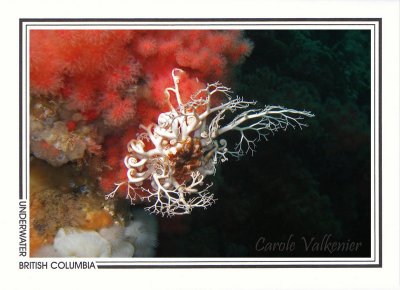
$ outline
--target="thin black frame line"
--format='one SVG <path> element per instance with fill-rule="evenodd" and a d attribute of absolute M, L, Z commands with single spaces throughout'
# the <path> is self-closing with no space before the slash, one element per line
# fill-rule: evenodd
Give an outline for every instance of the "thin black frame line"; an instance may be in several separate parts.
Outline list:
<path fill-rule="evenodd" d="M 144 266 L 138 265 L 140 266 L 128 265 L 98 265 L 97 268 L 102 270 L 103 269 L 187 269 L 210 268 L 376 268 L 380 266 L 376 265 L 357 265 L 359 264 L 353 265 L 317 265 L 312 265 L 192 265 L 188 266 L 184 265 L 154 265 Z"/>
<path fill-rule="evenodd" d="M 379 118 L 378 122 L 379 132 L 379 153 L 378 151 L 379 157 L 379 195 L 379 249 L 380 259 L 379 261 L 381 268 L 383 264 L 382 258 L 383 260 L 382 231 L 382 200 L 383 196 L 382 191 L 382 129 L 383 131 L 382 124 L 382 36 L 382 18 L 378 19 L 379 25 L 379 44 L 378 42 L 379 50 L 379 58 L 378 56 L 379 62 L 378 70 L 379 77 L 378 75 L 379 81 L 379 94 L 378 98 L 379 110 Z"/>
<path fill-rule="evenodd" d="M 175 23 L 167 24 L 169 23 L 151 24 L 142 24 L 138 23 L 124 24 L 103 24 L 89 23 L 85 23 L 84 26 L 111 26 L 115 27 L 131 25 L 130 26 L 144 26 L 149 27 L 150 26 L 159 27 L 161 26 L 166 27 L 173 27 L 180 26 L 184 25 L 185 27 L 189 26 L 198 27 L 202 23 L 184 24 L 179 23 Z M 241 25 L 241 27 L 248 26 L 263 26 L 267 25 L 292 26 L 297 24 L 265 24 L 260 23 L 256 24 L 241 24 L 230 23 L 226 24 L 207 24 L 207 26 L 215 26 L 213 27 Z M 59 27 L 68 26 L 68 27 L 75 26 L 82 26 L 82 24 L 52 24 L 28 24 L 29 26 L 36 27 L 34 26 L 40 27 L 49 26 L 54 27 L 61 26 Z M 350 24 L 345 24 L 348 26 L 359 26 L 363 24 L 352 23 Z M 332 26 L 336 26 L 340 24 L 327 24 L 319 24 L 317 25 Z M 317 24 L 298 24 L 304 26 L 314 26 Z M 365 25 L 373 25 L 371 24 L 364 24 Z M 209 27 L 205 28 L 209 30 Z M 317 30 L 319 29 L 314 29 Z"/>
<path fill-rule="evenodd" d="M 22 53 L 23 45 L 22 47 L 23 39 L 23 35 L 22 31 L 24 26 L 22 22 L 20 20 L 19 27 L 19 154 L 18 159 L 19 157 L 19 200 L 22 200 L 24 196 L 23 195 L 23 173 L 22 160 L 23 152 L 22 150 L 23 146 L 22 142 L 23 138 L 23 130 L 22 126 L 23 120 L 23 112 L 22 108 L 23 100 L 23 89 L 22 91 L 23 85 L 22 86 L 23 82 L 22 72 L 23 68 Z"/>
<path fill-rule="evenodd" d="M 378 45 L 379 53 L 379 62 L 378 66 L 379 70 L 379 109 L 378 127 L 379 131 L 379 191 L 379 251 L 380 255 L 379 264 L 375 265 L 360 265 L 360 267 L 365 267 L 370 266 L 374 267 L 378 266 L 382 267 L 382 188 L 382 152 L 381 148 L 382 142 L 382 61 L 382 18 L 358 18 L 354 19 L 348 18 L 336 18 L 332 19 L 328 18 L 314 18 L 308 19 L 304 18 L 302 19 L 288 19 L 291 21 L 331 21 L 376 21 L 379 23 L 379 41 Z M 24 21 L 28 21 L 36 22 L 43 21 L 43 19 L 20 19 L 19 35 L 20 45 L 19 49 L 20 59 L 19 67 L 20 69 L 20 84 L 19 82 L 20 90 L 20 110 L 19 114 L 20 128 L 19 127 L 20 138 L 22 135 L 22 112 L 21 108 L 22 104 L 22 58 L 21 60 L 22 52 L 22 28 L 24 24 Z M 22 195 L 21 191 L 22 185 L 21 173 L 22 169 L 21 167 L 22 163 L 22 140 L 20 140 L 20 186 L 20 200 Z M 250 19 L 250 21 L 263 21 L 267 22 L 278 21 L 285 21 L 285 19 Z M 222 22 L 227 20 L 221 19 L 195 19 L 195 21 L 218 21 Z M 353 267 L 350 265 L 332 265 L 332 267 L 337 267 L 346 266 Z M 47 21 L 53 21 L 58 22 L 62 19 L 47 19 Z M 74 22 L 81 21 L 80 19 L 65 19 Z M 143 19 L 136 19 L 134 20 L 142 22 L 151 20 Z M 114 21 L 114 19 L 102 19 L 98 21 Z M 157 19 L 157 21 L 167 21 L 172 19 Z M 230 20 L 245 21 L 245 19 L 227 19 Z M 178 19 L 175 21 L 188 21 L 188 19 Z M 319 24 L 315 23 L 309 25 L 330 25 L 328 24 Z M 85 19 L 90 22 L 97 20 L 95 19 Z M 115 19 L 115 21 L 124 21 L 124 19 Z M 375 33 L 374 35 L 374 45 L 376 46 Z M 374 93 L 374 105 L 376 100 L 375 91 Z M 132 21 L 132 19 L 125 19 L 125 21 Z M 374 247 L 374 253 L 376 254 L 376 247 Z M 373 24 L 375 30 L 377 24 Z M 27 42 L 27 33 L 25 33 L 26 40 Z M 376 222 L 376 215 L 374 215 L 374 219 Z M 304 267 L 309 267 L 312 265 L 307 265 Z M 375 254 L 374 261 L 376 261 L 376 256 Z M 343 24 L 346 25 L 354 25 L 352 24 Z M 25 24 L 27 28 L 29 24 Z M 27 55 L 27 50 L 24 51 Z M 376 235 L 373 236 L 376 240 Z M 293 26 L 294 24 L 287 24 Z M 375 60 L 375 53 L 374 55 L 374 62 Z M 26 190 L 26 196 L 27 194 L 27 188 Z"/>
<path fill-rule="evenodd" d="M 26 75 L 25 82 L 25 92 L 23 93 L 27 94 L 29 89 L 28 86 L 28 74 L 29 76 L 28 67 L 28 50 L 27 46 L 25 48 L 25 64 L 24 62 L 25 70 L 25 77 Z M 25 188 L 25 199 L 28 199 L 28 172 L 29 172 L 28 168 L 29 156 L 25 156 L 25 183 L 26 181 Z M 26 121 L 25 128 L 26 129 L 25 136 L 25 146 L 27 147 L 28 143 L 28 116 L 25 116 Z M 26 45 L 28 44 L 28 32 L 27 25 L 24 30 L 25 32 L 25 41 Z M 27 100 L 26 99 L 25 106 L 25 110 L 26 114 L 29 114 L 29 109 Z M 25 148 L 24 151 L 25 151 L 25 155 L 28 155 L 28 148 Z"/>
<path fill-rule="evenodd" d="M 376 140 L 376 130 L 375 126 L 376 118 L 376 75 L 374 72 L 373 77 L 374 90 L 372 94 L 373 96 L 374 111 L 373 112 L 373 121 L 371 118 L 370 125 L 371 127 L 370 132 L 374 127 L 373 136 L 373 141 L 375 145 L 373 154 L 374 161 L 373 176 L 371 175 L 371 182 L 373 177 L 374 178 L 374 185 L 373 192 L 374 196 L 373 201 L 374 199 L 374 203 L 372 206 L 372 199 L 370 203 L 371 210 L 373 205 L 374 207 L 374 214 L 375 212 L 373 219 L 371 218 L 371 223 L 372 221 L 373 220 L 373 234 L 374 245 L 375 245 L 373 250 L 374 252 L 374 257 L 376 257 L 376 179 L 376 144 L 375 144 Z M 373 36 L 372 34 L 371 45 L 371 50 L 372 48 L 372 39 L 375 47 L 376 43 L 376 27 L 374 24 Z M 374 53 L 373 58 L 370 59 L 370 69 L 371 71 L 372 62 L 373 60 L 374 66 L 375 69 L 376 65 L 376 52 L 374 48 Z M 373 127 L 372 125 L 372 121 L 374 125 Z M 372 151 L 372 145 L 371 147 L 370 151 L 371 149 Z M 371 132 L 370 133 L 372 136 Z"/>
<path fill-rule="evenodd" d="M 217 261 L 214 259 L 226 259 L 223 257 L 153 257 L 155 258 L 147 257 L 142 258 L 147 258 L 142 260 L 141 257 L 134 257 L 133 261 L 125 259 L 115 260 L 119 258 L 113 258 L 109 261 L 101 258 L 96 260 L 96 262 L 101 263 L 128 263 L 132 262 L 137 263 L 146 263 L 150 262 L 159 263 L 168 263 L 172 261 L 166 259 L 178 259 L 172 262 L 184 263 L 191 262 L 199 263 L 216 262 L 259 262 L 257 263 L 269 262 L 278 263 L 290 261 L 291 262 L 303 262 L 298 259 L 332 259 L 328 262 L 345 262 L 349 261 L 360 262 L 373 262 L 377 260 L 370 257 L 333 257 L 329 256 L 321 257 L 309 257 L 303 256 L 301 257 L 267 257 L 272 259 L 287 259 L 283 261 L 275 260 L 268 261 L 260 260 L 267 258 L 265 257 L 230 257 L 228 261 Z M 155 259 L 157 261 L 152 261 L 146 259 Z M 314 262 L 324 262 L 326 261 L 319 261 L 315 260 Z M 314 261 L 304 261 L 307 262 L 312 262 Z M 341 261 L 338 259 L 342 259 Z"/>
<path fill-rule="evenodd" d="M 376 251 L 376 247 L 374 247 L 374 251 Z M 374 220 L 376 218 L 374 215 Z M 375 99 L 374 97 L 374 101 L 375 103 Z M 375 234 L 374 237 L 375 238 L 376 238 Z M 374 26 L 375 28 L 375 25 Z M 374 259 L 374 261 L 375 261 L 375 260 Z"/>
<path fill-rule="evenodd" d="M 223 263 L 224 265 L 233 264 L 245 263 L 246 264 L 252 263 L 256 264 L 269 263 L 273 264 L 278 263 L 276 264 L 289 263 L 312 263 L 317 264 L 330 263 L 333 265 L 335 265 L 331 263 L 346 263 L 344 264 L 353 263 L 358 263 L 361 265 L 369 263 L 368 266 L 377 260 L 364 261 L 362 260 L 338 261 L 334 260 L 315 261 L 297 260 L 268 261 L 239 261 L 235 260 L 217 261 L 173 261 L 168 261 L 93 261 L 97 264 L 129 264 L 129 263 L 133 265 L 138 264 L 174 264 L 172 263 L 181 264 L 192 264 L 196 265 L 210 263 Z M 303 258 L 309 258 L 308 256 Z M 332 258 L 331 256 L 326 258 Z M 285 258 L 280 258 L 283 259 Z"/>
<path fill-rule="evenodd" d="M 374 247 L 374 251 L 376 251 L 376 247 Z M 376 218 L 374 214 L 374 220 Z M 375 102 L 375 98 L 374 98 L 374 102 Z M 376 238 L 374 234 L 374 238 Z M 375 34 L 374 37 L 375 37 Z M 374 81 L 375 81 L 375 78 Z M 374 26 L 375 27 L 375 25 Z M 375 57 L 375 55 L 374 56 Z M 374 252 L 375 253 L 375 252 Z M 375 261 L 375 260 L 374 260 Z"/>
<path fill-rule="evenodd" d="M 240 22 L 244 21 L 251 22 L 296 22 L 301 21 L 305 22 L 308 21 L 321 22 L 328 21 L 333 22 L 331 21 L 341 22 L 345 21 L 374 22 L 378 21 L 382 18 L 20 18 L 20 21 L 27 22 L 59 22 L 63 21 L 70 22 L 133 22 L 186 22 L 190 21 L 199 22 L 229 22 L 236 21 Z"/>

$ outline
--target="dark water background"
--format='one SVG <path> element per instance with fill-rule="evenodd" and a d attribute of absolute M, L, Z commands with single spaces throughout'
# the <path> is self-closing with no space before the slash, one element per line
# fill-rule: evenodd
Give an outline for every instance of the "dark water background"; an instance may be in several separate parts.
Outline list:
<path fill-rule="evenodd" d="M 212 190 L 218 199 L 215 205 L 206 210 L 195 210 L 191 215 L 166 219 L 160 218 L 160 231 L 157 257 L 217 257 L 344 256 L 370 257 L 371 179 L 370 168 L 370 101 L 370 31 L 321 30 L 316 31 L 246 31 L 247 37 L 253 41 L 255 46 L 252 54 L 236 72 L 234 81 L 230 84 L 236 93 L 248 100 L 257 100 L 260 104 L 282 105 L 289 108 L 311 110 L 317 117 L 306 121 L 310 126 L 303 130 L 290 130 L 271 137 L 268 142 L 259 142 L 254 156 L 247 156 L 239 161 L 231 160 L 221 166 L 213 180 L 214 184 Z M 334 252 L 325 251 L 306 251 L 302 239 L 320 241 L 328 235 L 331 241 L 354 241 L 363 245 L 356 251 Z M 287 241 L 291 234 L 296 244 L 295 250 L 256 251 L 257 240 L 263 237 L 270 242 Z"/>

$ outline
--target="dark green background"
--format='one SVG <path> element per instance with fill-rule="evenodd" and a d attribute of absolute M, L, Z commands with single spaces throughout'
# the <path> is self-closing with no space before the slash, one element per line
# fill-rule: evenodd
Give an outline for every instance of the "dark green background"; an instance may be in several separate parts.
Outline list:
<path fill-rule="evenodd" d="M 214 186 L 212 190 L 218 199 L 215 205 L 206 210 L 197 209 L 191 215 L 171 218 L 159 218 L 160 226 L 158 257 L 207 257 L 340 256 L 370 257 L 370 182 L 370 109 L 370 31 L 328 30 L 315 31 L 246 31 L 246 35 L 255 45 L 251 55 L 235 73 L 234 81 L 229 84 L 237 94 L 248 100 L 257 100 L 259 105 L 280 105 L 295 109 L 312 111 L 316 116 L 308 121 L 309 127 L 302 130 L 290 130 L 270 137 L 268 142 L 259 142 L 254 156 L 247 156 L 239 161 L 232 159 L 220 166 L 217 175 L 213 178 Z M 361 242 L 363 246 L 358 251 L 333 253 L 323 252 L 305 252 L 300 237 L 322 239 L 325 234 L 331 234 L 331 240 Z M 271 242 L 286 241 L 292 233 L 296 244 L 296 251 L 283 251 L 261 252 L 254 248 L 260 236 Z"/>

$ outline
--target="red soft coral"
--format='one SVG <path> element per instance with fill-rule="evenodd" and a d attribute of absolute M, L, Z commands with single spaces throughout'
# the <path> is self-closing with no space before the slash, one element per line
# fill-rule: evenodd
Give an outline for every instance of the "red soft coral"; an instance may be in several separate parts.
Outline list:
<path fill-rule="evenodd" d="M 245 39 L 241 31 L 179 30 L 30 30 L 30 85 L 32 97 L 44 94 L 65 103 L 64 109 L 70 112 L 62 114 L 66 118 L 77 114 L 83 116 L 79 122 L 92 122 L 97 126 L 105 126 L 114 130 L 98 130 L 105 132 L 104 144 L 99 144 L 104 152 L 104 161 L 106 165 L 100 178 L 102 188 L 106 191 L 110 191 L 116 182 L 125 180 L 126 171 L 123 162 L 127 142 L 135 136 L 138 124 L 156 122 L 159 114 L 169 109 L 166 103 L 164 89 L 172 86 L 171 69 L 178 67 L 186 71 L 181 87 L 183 101 L 187 101 L 191 95 L 207 82 L 218 80 L 224 81 L 230 69 L 241 61 L 251 50 L 251 44 Z M 71 123 L 66 119 L 69 129 L 73 130 L 77 123 Z"/>
<path fill-rule="evenodd" d="M 130 120 L 132 120 L 135 112 L 135 108 L 134 103 L 133 101 L 129 99 L 125 99 L 123 100 L 119 100 L 112 104 L 110 110 L 109 108 L 104 117 L 107 124 L 117 127 L 125 123 Z"/>
<path fill-rule="evenodd" d="M 139 55 L 144 57 L 146 58 L 152 56 L 156 54 L 158 50 L 157 44 L 157 40 L 153 37 L 149 36 L 145 37 L 143 37 L 137 44 L 136 50 Z"/>
<path fill-rule="evenodd" d="M 96 117 L 109 116 L 103 112 L 110 109 L 98 105 L 105 95 L 111 92 L 122 96 L 136 84 L 140 71 L 134 57 L 127 47 L 132 41 L 135 31 L 89 30 L 31 30 L 30 35 L 30 73 L 31 89 L 33 94 L 51 94 L 64 96 L 69 110 L 83 113 L 95 109 L 97 112 Z M 111 123 L 107 118 L 103 119 L 107 124 L 117 126 L 121 125 L 121 121 L 126 121 L 133 117 L 134 101 L 128 105 L 128 110 L 121 111 L 127 115 L 114 114 L 118 119 Z"/>

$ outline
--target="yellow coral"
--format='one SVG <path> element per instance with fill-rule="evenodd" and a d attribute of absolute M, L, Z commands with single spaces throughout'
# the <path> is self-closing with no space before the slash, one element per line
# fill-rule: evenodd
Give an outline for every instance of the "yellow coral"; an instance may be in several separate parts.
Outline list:
<path fill-rule="evenodd" d="M 111 226 L 114 222 L 123 223 L 124 218 L 120 218 L 122 214 L 120 209 L 116 209 L 115 203 L 111 201 L 105 201 L 103 195 L 96 190 L 96 186 L 88 180 L 81 176 L 72 165 L 65 166 L 56 169 L 42 161 L 35 159 L 31 160 L 30 191 L 30 252 L 32 256 L 40 248 L 45 245 L 53 243 L 55 235 L 60 228 L 72 227 L 87 230 L 97 230 Z"/>

